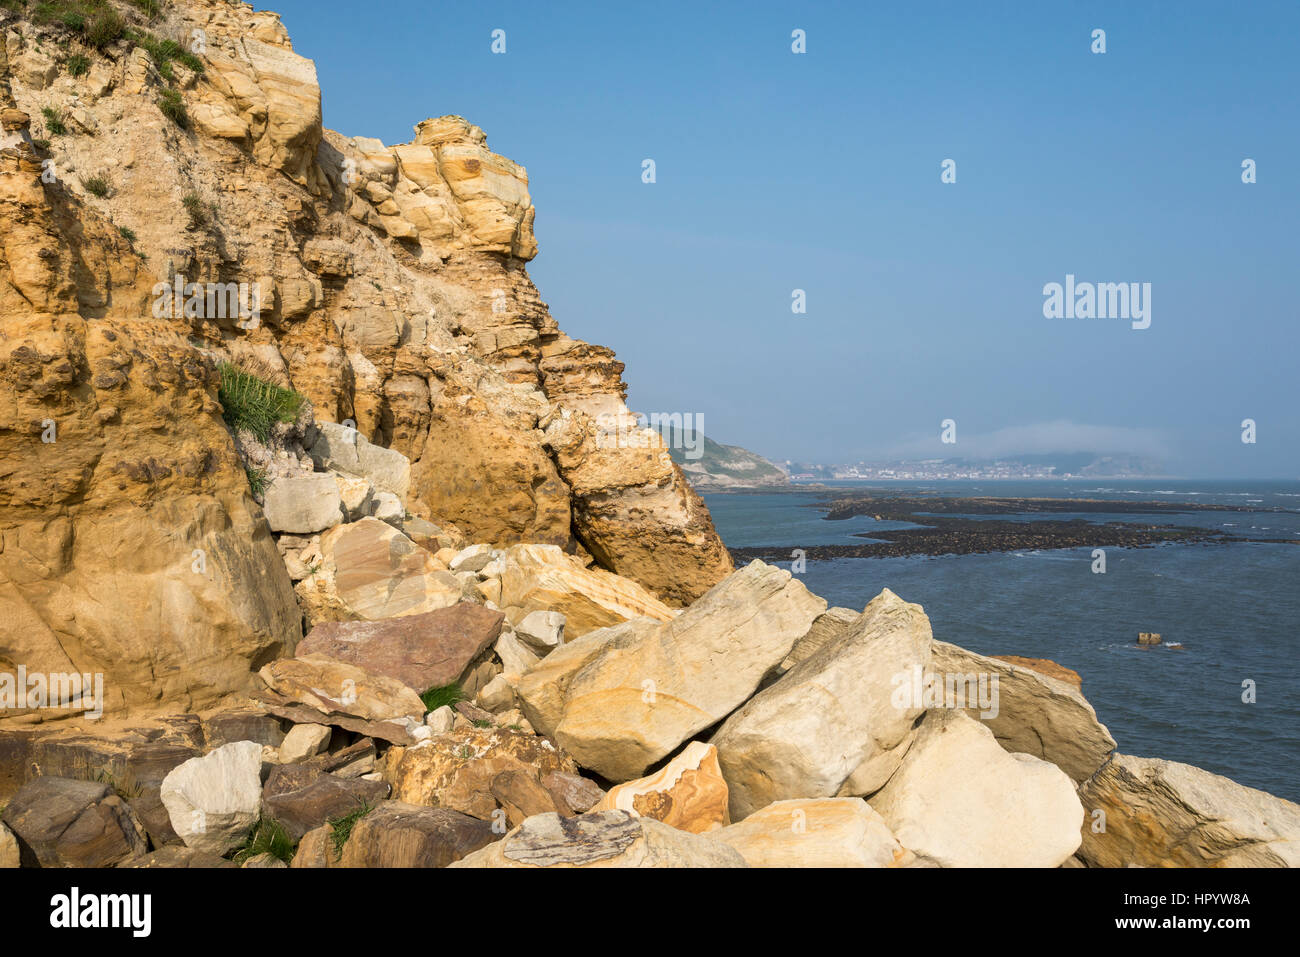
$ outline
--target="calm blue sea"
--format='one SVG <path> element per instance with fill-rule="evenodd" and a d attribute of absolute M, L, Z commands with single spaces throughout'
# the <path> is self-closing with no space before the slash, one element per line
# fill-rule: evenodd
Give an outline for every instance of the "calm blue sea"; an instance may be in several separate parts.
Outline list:
<path fill-rule="evenodd" d="M 985 654 L 1011 654 L 1052 659 L 1081 673 L 1084 692 L 1125 753 L 1184 761 L 1289 799 L 1300 800 L 1300 546 L 1275 544 L 1189 545 L 1167 544 L 1144 548 L 1107 548 L 1107 573 L 1093 574 L 1090 548 L 977 555 L 808 561 L 802 581 L 832 604 L 860 609 L 885 586 L 926 609 L 936 637 Z M 1285 507 L 1289 512 L 1206 512 L 1176 515 L 1081 514 L 1083 518 L 1216 527 L 1240 534 L 1300 540 L 1300 482 L 1083 480 L 1070 481 L 890 483 L 871 486 L 891 495 L 927 490 L 953 495 L 1037 496 Z M 723 542 L 732 547 L 860 543 L 853 533 L 903 526 L 862 517 L 830 522 L 813 506 L 826 492 L 705 495 Z M 1137 648 L 1137 634 L 1148 630 L 1185 645 L 1182 650 Z M 1242 703 L 1244 680 L 1255 682 L 1256 703 Z"/>

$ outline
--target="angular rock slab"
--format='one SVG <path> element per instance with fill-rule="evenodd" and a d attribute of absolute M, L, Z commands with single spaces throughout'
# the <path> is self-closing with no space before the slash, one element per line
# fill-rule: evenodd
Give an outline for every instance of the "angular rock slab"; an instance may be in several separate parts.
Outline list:
<path fill-rule="evenodd" d="M 966 708 L 967 715 L 983 722 L 1006 751 L 1031 754 L 1057 765 L 1077 782 L 1086 780 L 1104 764 L 1117 745 L 1106 727 L 1098 721 L 1095 711 L 1076 686 L 1027 666 L 977 654 L 949 643 L 934 642 L 930 671 L 945 682 L 945 687 L 974 688 L 978 676 L 997 677 L 997 715 L 983 718 L 980 706 Z M 965 693 L 966 702 L 973 703 L 976 696 Z"/>
<path fill-rule="evenodd" d="M 389 524 L 369 516 L 357 522 L 332 528 L 321 536 L 320 548 L 322 560 L 317 571 L 294 586 L 312 622 L 356 620 L 376 620 L 418 614 L 454 605 L 461 600 L 462 584 L 431 555 Z"/>
<path fill-rule="evenodd" d="M 872 797 L 871 806 L 882 816 L 902 845 L 929 863 L 945 867 L 1060 867 L 1080 846 L 1079 828 L 1085 815 L 1071 779 L 1056 766 L 1028 754 L 1009 754 L 997 743 L 991 731 L 961 711 L 929 710 L 906 757 L 884 788 Z"/>
<path fill-rule="evenodd" d="M 6 825 L 0 822 L 0 869 L 11 869 L 19 867 L 21 858 L 20 851 L 16 838 Z"/>
<path fill-rule="evenodd" d="M 105 784 L 41 775 L 26 783 L 13 797 L 4 809 L 2 819 L 17 844 L 6 853 L 0 846 L 0 857 L 9 859 L 3 866 L 19 866 L 15 857 L 20 857 L 24 866 L 57 867 L 111 867 L 146 854 L 148 849 L 144 830 L 127 804 Z"/>
<path fill-rule="evenodd" d="M 1165 760 L 1135 757 L 1116 753 L 1108 765 L 1079 789 L 1086 814 L 1078 856 L 1093 867 L 1300 867 L 1300 805 L 1242 785 L 1197 767 Z M 1105 833 L 1093 832 L 1097 811 L 1104 812 Z"/>
<path fill-rule="evenodd" d="M 388 796 L 390 786 L 380 781 L 371 781 L 358 778 L 341 778 L 326 772 L 302 788 L 264 796 L 263 815 L 279 822 L 293 841 L 298 842 L 310 831 L 359 807 L 378 804 Z"/>
<path fill-rule="evenodd" d="M 728 789 L 719 766 L 716 747 L 696 741 L 690 743 L 682 752 L 656 773 L 646 777 L 615 786 L 595 805 L 594 810 L 618 809 L 640 816 L 650 817 L 677 829 L 699 834 L 714 831 L 729 824 L 728 803 Z"/>
<path fill-rule="evenodd" d="M 298 646 L 297 657 L 319 654 L 360 667 L 373 674 L 388 676 L 419 692 L 460 681 L 468 669 L 499 637 L 504 619 L 503 614 L 470 602 L 461 603 L 426 613 L 376 621 L 329 622 L 317 625 Z"/>
<path fill-rule="evenodd" d="M 281 659 L 264 666 L 259 674 L 272 691 L 288 699 L 318 711 L 321 717 L 318 723 L 328 724 L 330 715 L 337 713 L 347 714 L 370 722 L 380 722 L 403 718 L 410 718 L 422 721 L 425 711 L 423 703 L 416 692 L 402 682 L 326 656 L 317 654 L 291 659 Z"/>
<path fill-rule="evenodd" d="M 712 833 L 709 837 L 736 849 L 750 867 L 775 867 L 882 868 L 907 866 L 914 856 L 901 845 L 880 815 L 860 798 L 821 798 L 779 801 L 753 813 L 743 821 Z"/>
<path fill-rule="evenodd" d="M 827 605 L 786 571 L 757 561 L 723 580 L 678 617 L 664 623 L 642 618 L 587 634 L 559 648 L 523 675 L 517 688 L 523 711 L 534 728 L 549 734 L 582 765 L 613 781 L 627 781 L 642 775 L 648 767 L 700 731 L 721 720 L 754 693 L 766 672 L 779 663 Z"/>
<path fill-rule="evenodd" d="M 899 700 L 895 694 L 900 677 L 925 668 L 930 658 L 932 637 L 930 623 L 921 606 L 905 602 L 885 588 L 852 623 L 729 717 L 712 739 L 730 791 L 730 811 L 736 821 L 778 800 L 840 796 L 846 783 L 864 765 L 871 767 L 873 780 L 856 780 L 857 786 L 874 789 L 883 784 L 904 755 L 900 746 L 923 709 L 920 702 Z"/>
<path fill-rule="evenodd" d="M 469 855 L 453 866 L 469 868 L 659 868 L 682 867 L 745 867 L 744 859 L 734 849 L 705 837 L 677 830 L 650 818 L 635 817 L 624 810 L 603 810 L 567 818 L 553 813 L 534 816 L 512 831 L 503 839 Z"/>
<path fill-rule="evenodd" d="M 272 481 L 265 491 L 263 509 L 272 531 L 296 534 L 313 534 L 339 525 L 344 517 L 339 488 L 334 478 L 327 473 L 306 473 L 301 475 L 283 476 Z"/>
<path fill-rule="evenodd" d="M 445 867 L 500 839 L 501 834 L 493 830 L 493 824 L 446 808 L 422 807 L 392 801 L 384 803 L 357 821 L 336 866 L 348 867 L 385 868 L 405 867 L 436 868 Z"/>
<path fill-rule="evenodd" d="M 533 611 L 554 611 L 565 615 L 565 640 L 570 641 L 591 631 L 642 616 L 665 622 L 673 617 L 671 609 L 636 582 L 597 568 L 587 568 L 577 559 L 553 545 L 521 544 L 508 548 L 503 558 L 500 604 L 512 622 L 521 620 Z"/>
<path fill-rule="evenodd" d="M 316 422 L 317 433 L 312 444 L 307 450 L 317 468 L 329 470 L 365 479 L 376 489 L 394 494 L 404 503 L 407 499 L 410 483 L 410 463 L 406 456 L 395 450 L 372 444 L 355 429 L 329 422 Z"/>
<path fill-rule="evenodd" d="M 240 846 L 260 814 L 262 785 L 261 776 L 262 745 L 250 740 L 225 745 L 201 757 L 193 758 L 176 767 L 164 778 L 161 789 L 161 799 L 168 812 L 173 828 L 187 847 L 220 856 Z"/>
<path fill-rule="evenodd" d="M 493 783 L 505 772 L 521 772 L 540 782 L 555 771 L 575 775 L 578 769 L 574 761 L 545 738 L 505 728 L 467 727 L 437 736 L 415 747 L 389 750 L 383 776 L 393 787 L 393 799 L 410 804 L 450 808 L 484 820 L 492 820 L 502 803 L 493 792 Z"/>

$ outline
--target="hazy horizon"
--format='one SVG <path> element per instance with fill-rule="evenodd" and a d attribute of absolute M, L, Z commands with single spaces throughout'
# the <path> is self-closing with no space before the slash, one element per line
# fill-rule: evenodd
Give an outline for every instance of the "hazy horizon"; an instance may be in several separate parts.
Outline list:
<path fill-rule="evenodd" d="M 987 447 L 1022 454 L 1119 451 L 1150 456 L 1184 477 L 1300 477 L 1300 418 L 1296 411 L 1296 252 L 1299 58 L 1293 56 L 1300 7 L 1195 3 L 1175 8 L 1020 4 L 977 11 L 940 3 L 920 9 L 762 3 L 613 8 L 577 3 L 549 9 L 515 2 L 443 8 L 397 0 L 383 19 L 326 15 L 317 3 L 276 0 L 298 51 L 318 62 L 327 128 L 404 143 L 424 117 L 457 112 L 485 130 L 491 148 L 528 168 L 540 253 L 528 269 L 567 334 L 613 348 L 624 363 L 634 411 L 702 414 L 709 437 L 778 460 L 841 462 L 899 457 L 976 457 Z M 1145 318 L 1049 318 L 1049 284 L 1077 284 L 1127 284 Z M 939 442 L 943 421 L 956 421 L 956 444 Z M 415 83 L 392 62 L 424 63 Z M 807 314 L 791 313 L 793 291 L 805 291 Z M 806 31 L 806 53 L 793 54 L 791 32 Z M 506 53 L 492 53 L 492 31 L 505 30 Z M 1093 53 L 1093 30 L 1105 29 L 1106 52 Z M 955 161 L 956 183 L 941 182 L 944 160 Z M 656 182 L 642 182 L 643 160 L 654 159 Z M 1245 419 L 1255 421 L 1255 443 L 1242 442 Z M 1252 161 L 1257 182 L 1243 183 L 1244 161 Z"/>

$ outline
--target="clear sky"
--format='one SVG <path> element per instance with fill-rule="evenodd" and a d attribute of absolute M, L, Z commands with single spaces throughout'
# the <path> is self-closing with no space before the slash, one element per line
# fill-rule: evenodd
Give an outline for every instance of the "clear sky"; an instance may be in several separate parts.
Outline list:
<path fill-rule="evenodd" d="M 327 127 L 404 143 L 422 118 L 456 112 L 485 129 L 490 147 L 528 168 L 540 253 L 529 270 L 561 327 L 572 336 L 611 346 L 624 362 L 634 411 L 700 413 L 710 437 L 773 457 L 829 462 L 883 457 L 1065 451 L 1146 452 L 1184 475 L 1300 477 L 1300 237 L 1300 3 L 1255 3 L 592 3 L 273 0 L 300 53 L 317 61 Z M 1081 283 L 1151 283 L 1149 329 L 1122 319 L 1045 318 L 1043 287 L 1072 275 Z M 942 420 L 955 419 L 957 444 L 940 444 Z M 792 314 L 792 290 L 806 290 L 807 314 Z M 792 30 L 806 30 L 806 54 L 792 53 Z M 1257 183 L 1242 183 L 1242 160 L 1255 160 Z M 1092 53 L 1092 30 L 1105 29 L 1106 53 Z M 943 160 L 956 161 L 956 183 L 941 183 Z M 1245 418 L 1256 420 L 1256 443 L 1241 442 Z M 641 182 L 644 159 L 656 161 L 656 183 Z M 491 52 L 493 30 L 505 30 L 506 53 Z"/>

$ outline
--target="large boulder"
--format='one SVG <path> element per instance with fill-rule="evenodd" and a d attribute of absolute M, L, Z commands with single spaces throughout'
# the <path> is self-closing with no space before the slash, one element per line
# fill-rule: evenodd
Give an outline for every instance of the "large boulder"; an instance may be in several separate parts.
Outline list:
<path fill-rule="evenodd" d="M 1086 814 L 1078 857 L 1093 867 L 1300 867 L 1300 805 L 1239 784 L 1227 778 L 1188 764 L 1117 754 L 1099 773 L 1081 786 L 1080 794 Z"/>
<path fill-rule="evenodd" d="M 187 846 L 220 856 L 240 846 L 258 817 L 261 807 L 261 767 L 262 745 L 248 741 L 225 745 L 201 757 L 192 758 L 171 771 L 162 782 L 161 799 L 168 812 L 175 832 Z"/>
<path fill-rule="evenodd" d="M 904 760 L 884 788 L 871 798 L 871 806 L 882 816 L 902 845 L 927 862 L 946 867 L 1058 867 L 1072 856 L 1080 842 L 1079 829 L 1084 813 L 1072 781 L 1058 767 L 1027 754 L 1008 754 L 987 728 L 961 711 L 935 710 L 928 711 Z"/>
<path fill-rule="evenodd" d="M 651 818 L 637 817 L 621 810 L 603 810 L 569 818 L 552 813 L 531 817 L 503 839 L 469 855 L 453 866 L 479 868 L 605 868 L 746 867 L 740 854 L 726 845 L 670 827 Z"/>
<path fill-rule="evenodd" d="M 417 806 L 389 800 L 363 816 L 354 825 L 336 866 L 374 868 L 443 868 L 502 837 L 490 823 L 450 809 Z"/>
<path fill-rule="evenodd" d="M 505 803 L 504 781 L 494 793 L 494 785 L 502 774 L 519 772 L 539 783 L 554 772 L 576 774 L 578 769 L 573 760 L 544 738 L 507 728 L 466 727 L 436 736 L 415 747 L 389 750 L 384 770 L 385 779 L 393 786 L 393 799 L 411 804 L 449 808 L 485 820 L 493 820 Z"/>
<path fill-rule="evenodd" d="M 658 820 L 675 828 L 693 833 L 706 833 L 724 827 L 731 822 L 728 813 L 728 789 L 719 766 L 717 752 L 713 746 L 696 741 L 689 744 L 681 753 L 652 775 L 612 787 L 595 806 L 595 810 L 616 809 Z"/>
<path fill-rule="evenodd" d="M 16 839 L 23 866 L 88 868 L 115 866 L 148 853 L 145 831 L 125 801 L 106 784 L 42 775 L 24 785 L 7 804 L 0 819 Z M 12 850 L 6 855 L 0 847 L 0 857 L 9 857 L 12 867 Z"/>
<path fill-rule="evenodd" d="M 321 536 L 320 549 L 322 560 L 314 572 L 295 586 L 311 621 L 375 620 L 418 614 L 455 605 L 461 600 L 462 584 L 426 550 L 418 546 L 397 529 L 371 516 L 354 523 L 334 527 Z"/>
<path fill-rule="evenodd" d="M 1099 769 L 1116 747 L 1108 729 L 1098 721 L 1095 711 L 1076 686 L 1036 668 L 978 654 L 948 643 L 934 642 L 930 670 L 940 684 L 965 700 L 967 715 L 983 721 L 1006 751 L 1032 754 L 1058 766 L 1077 782 L 1085 780 Z M 974 690 L 981 680 L 989 690 L 996 689 L 996 697 L 979 704 Z M 991 701 L 994 707 L 984 708 Z"/>
<path fill-rule="evenodd" d="M 756 691 L 764 675 L 779 663 L 827 605 L 784 570 L 756 561 L 725 579 L 672 621 L 660 622 L 644 618 L 587 634 L 560 647 L 523 675 L 517 688 L 525 715 L 535 728 L 552 736 L 582 765 L 613 781 L 630 781 L 695 734 L 727 716 Z"/>
<path fill-rule="evenodd" d="M 907 866 L 914 856 L 901 846 L 882 818 L 861 798 L 821 798 L 778 801 L 752 814 L 743 821 L 710 834 L 711 838 L 735 848 L 750 867 L 808 867 L 843 868 Z"/>
<path fill-rule="evenodd" d="M 400 681 L 321 655 L 310 655 L 300 658 L 277 660 L 265 666 L 260 673 L 268 689 L 259 696 L 270 710 L 298 723 L 314 723 L 334 726 L 401 744 L 414 743 L 423 727 L 424 705 L 416 692 Z"/>
<path fill-rule="evenodd" d="M 306 833 L 332 820 L 343 816 L 360 807 L 377 804 L 388 796 L 389 788 L 386 783 L 358 778 L 346 778 L 328 773 L 321 773 L 303 787 L 282 791 L 269 779 L 263 791 L 263 814 L 279 823 L 294 842 L 300 841 Z"/>
<path fill-rule="evenodd" d="M 391 677 L 420 692 L 464 680 L 467 670 L 499 637 L 504 619 L 500 613 L 471 602 L 461 602 L 447 608 L 424 613 L 374 621 L 329 622 L 316 625 L 298 647 L 297 656 L 321 654 L 362 668 L 374 674 Z"/>
<path fill-rule="evenodd" d="M 932 637 L 930 623 L 920 605 L 906 603 L 886 588 L 869 603 L 858 619 L 730 716 L 713 738 L 730 791 L 731 814 L 736 821 L 777 800 L 862 795 L 879 788 L 902 760 L 906 736 L 923 709 L 920 701 L 902 700 L 897 693 L 902 675 L 907 679 L 929 663 Z M 871 773 L 855 774 L 865 766 Z"/>
<path fill-rule="evenodd" d="M 323 473 L 304 473 L 277 477 L 267 486 L 264 496 L 264 512 L 272 531 L 307 535 L 326 530 L 340 524 L 344 516 L 338 483 L 331 475 Z"/>
<path fill-rule="evenodd" d="M 587 568 L 580 561 L 553 545 L 524 544 L 510 547 L 504 554 L 500 605 L 512 622 L 520 622 L 534 611 L 557 612 L 565 616 L 564 640 L 571 641 L 591 631 L 639 617 L 647 617 L 662 621 L 670 620 L 673 613 L 669 608 L 636 582 L 597 568 Z"/>

